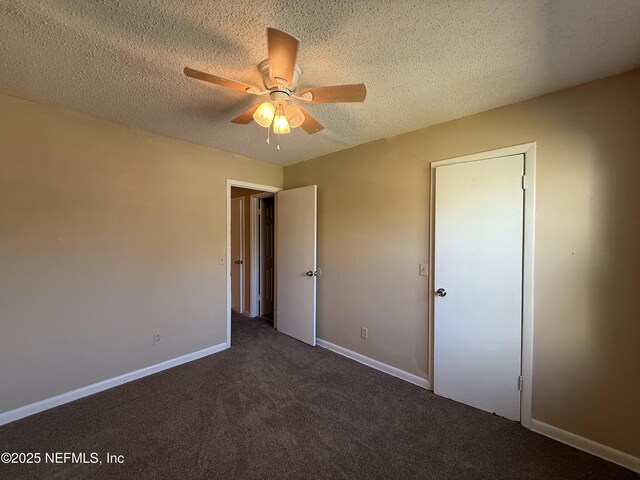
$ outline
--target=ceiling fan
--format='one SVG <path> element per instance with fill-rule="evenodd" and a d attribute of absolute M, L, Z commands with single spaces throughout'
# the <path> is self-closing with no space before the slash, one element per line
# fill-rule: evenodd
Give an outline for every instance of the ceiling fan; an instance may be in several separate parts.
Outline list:
<path fill-rule="evenodd" d="M 366 95 L 366 88 L 364 84 L 359 84 L 304 88 L 298 92 L 297 90 L 302 70 L 296 63 L 299 40 L 291 35 L 273 28 L 267 28 L 268 58 L 262 61 L 258 66 L 265 88 L 261 89 L 252 85 L 228 79 L 186 67 L 184 71 L 186 76 L 259 96 L 269 94 L 271 100 L 255 106 L 230 121 L 237 124 L 247 124 L 254 120 L 261 126 L 268 128 L 272 127 L 275 134 L 288 134 L 291 128 L 302 127 L 309 135 L 318 132 L 324 128 L 305 108 L 296 104 L 295 100 L 306 103 L 364 102 Z"/>

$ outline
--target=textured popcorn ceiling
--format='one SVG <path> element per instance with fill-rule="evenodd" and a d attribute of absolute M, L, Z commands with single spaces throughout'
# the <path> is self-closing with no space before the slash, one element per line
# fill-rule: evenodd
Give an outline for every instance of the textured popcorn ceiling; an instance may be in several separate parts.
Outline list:
<path fill-rule="evenodd" d="M 640 66 L 640 0 L 602 0 L 360 1 L 338 0 L 280 1 L 257 0 L 211 1 L 75 0 L 1 0 L 0 5 L 0 92 L 62 106 L 98 117 L 193 142 L 284 165 L 500 106 Z M 364 104 L 311 105 L 307 107 L 327 129 L 311 136 L 298 129 L 281 138 L 281 151 L 265 144 L 267 131 L 254 123 L 241 127 L 228 122 L 260 98 L 185 78 L 181 70 L 187 66 L 261 86 L 256 65 L 266 57 L 266 27 L 279 28 L 302 39 L 298 62 L 304 71 L 300 87 L 365 82 L 369 96 Z"/>

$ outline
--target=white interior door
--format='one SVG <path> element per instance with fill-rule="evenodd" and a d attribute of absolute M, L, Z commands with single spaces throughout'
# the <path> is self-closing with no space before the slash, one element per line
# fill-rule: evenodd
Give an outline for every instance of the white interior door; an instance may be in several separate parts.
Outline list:
<path fill-rule="evenodd" d="M 242 314 L 242 308 L 243 256 L 243 232 L 244 228 L 243 203 L 244 198 L 235 198 L 231 200 L 231 267 L 230 271 L 231 279 L 231 309 Z"/>
<path fill-rule="evenodd" d="M 522 187 L 524 155 L 515 155 L 471 162 L 440 166 L 435 169 L 435 201 L 434 350 L 434 393 L 515 420 L 520 420 L 520 391 L 521 359 L 523 230 L 524 193 Z"/>
<path fill-rule="evenodd" d="M 314 185 L 278 192 L 276 196 L 277 251 L 276 258 L 277 265 L 276 312 L 277 329 L 283 333 L 314 346 L 316 342 L 316 244 L 317 186 Z"/>

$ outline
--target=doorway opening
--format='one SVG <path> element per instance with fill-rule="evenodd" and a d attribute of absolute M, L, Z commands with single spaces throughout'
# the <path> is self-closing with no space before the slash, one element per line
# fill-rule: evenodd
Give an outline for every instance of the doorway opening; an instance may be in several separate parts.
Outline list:
<path fill-rule="evenodd" d="M 231 310 L 246 317 L 260 317 L 274 324 L 275 274 L 275 193 L 256 188 L 251 188 L 231 186 L 230 193 L 230 260 Z"/>
<path fill-rule="evenodd" d="M 262 196 L 274 198 L 275 193 L 282 188 L 228 179 L 227 184 L 227 238 L 226 261 L 227 293 L 226 310 L 227 322 L 226 344 L 231 347 L 231 324 L 232 314 L 247 317 L 253 317 L 260 316 L 257 307 L 257 297 L 259 289 L 259 282 L 256 278 L 257 238 L 259 231 L 257 225 L 257 199 Z"/>
<path fill-rule="evenodd" d="M 268 320 L 273 316 L 272 326 L 280 332 L 312 346 L 316 345 L 316 292 L 318 271 L 317 264 L 317 185 L 311 185 L 285 190 L 275 187 L 227 179 L 227 246 L 226 255 L 227 307 L 227 327 L 226 344 L 231 347 L 232 311 L 235 323 L 264 314 Z"/>

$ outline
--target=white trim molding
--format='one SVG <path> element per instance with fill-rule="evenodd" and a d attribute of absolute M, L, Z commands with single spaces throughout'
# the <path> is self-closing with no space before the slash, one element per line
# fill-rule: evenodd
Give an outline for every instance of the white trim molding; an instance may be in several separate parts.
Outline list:
<path fill-rule="evenodd" d="M 434 292 L 435 255 L 434 240 L 435 192 L 435 168 L 439 166 L 477 161 L 486 159 L 520 154 L 524 154 L 524 173 L 526 180 L 526 187 L 524 191 L 523 279 L 522 302 L 522 356 L 521 373 L 523 380 L 520 410 L 520 423 L 527 428 L 531 428 L 533 357 L 534 299 L 534 261 L 536 186 L 536 143 L 534 142 L 443 160 L 430 162 L 430 209 L 429 232 L 429 257 L 430 261 L 429 284 L 429 291 Z M 431 380 L 431 389 L 437 380 L 434 376 L 433 360 L 434 344 L 434 320 L 433 295 L 429 295 L 428 301 L 429 333 L 430 342 L 428 363 L 429 361 L 428 375 Z"/>
<path fill-rule="evenodd" d="M 348 349 L 334 344 L 322 339 L 318 338 L 316 340 L 317 345 L 324 348 L 380 371 L 401 379 L 426 389 L 429 389 L 429 383 L 427 379 L 418 376 L 381 362 Z"/>
<path fill-rule="evenodd" d="M 570 446 L 586 452 L 631 470 L 640 474 L 640 458 L 634 456 L 607 446 L 534 419 L 531 419 L 531 430 Z"/>
<path fill-rule="evenodd" d="M 8 411 L 0 413 L 0 426 L 26 417 L 94 394 L 153 374 L 182 364 L 187 363 L 224 350 L 228 348 L 226 342 L 156 364 L 83 387 Z"/>

